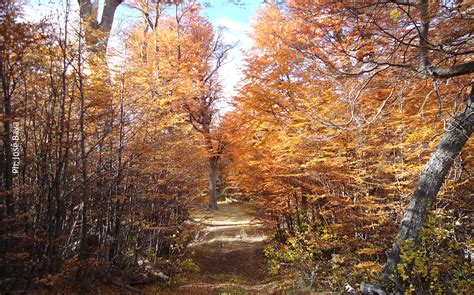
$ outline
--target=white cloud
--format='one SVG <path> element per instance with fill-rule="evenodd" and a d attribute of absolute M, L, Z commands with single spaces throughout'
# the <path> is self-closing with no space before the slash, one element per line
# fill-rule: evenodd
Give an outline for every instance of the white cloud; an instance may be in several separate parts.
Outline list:
<path fill-rule="evenodd" d="M 243 32 L 248 29 L 248 25 L 246 23 L 238 22 L 228 17 L 223 17 L 216 20 L 215 23 L 216 26 L 223 26 L 227 28 L 232 31 L 238 31 Z"/>

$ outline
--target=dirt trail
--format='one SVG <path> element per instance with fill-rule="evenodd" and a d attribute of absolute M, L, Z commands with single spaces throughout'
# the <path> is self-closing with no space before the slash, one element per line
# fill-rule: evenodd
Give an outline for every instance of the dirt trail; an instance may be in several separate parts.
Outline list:
<path fill-rule="evenodd" d="M 185 284 L 178 287 L 176 291 L 190 291 L 194 294 L 219 294 L 225 292 L 235 294 L 239 291 L 247 290 L 253 294 L 258 293 L 269 293 L 274 288 L 274 284 L 265 272 L 263 248 L 266 240 L 264 225 L 259 221 L 255 209 L 250 204 L 236 203 L 218 205 L 220 210 L 210 212 L 202 209 L 191 212 L 192 222 L 200 225 L 201 229 L 196 236 L 195 240 L 189 246 L 189 251 L 194 252 L 193 260 L 200 266 L 200 272 L 190 276 Z"/>

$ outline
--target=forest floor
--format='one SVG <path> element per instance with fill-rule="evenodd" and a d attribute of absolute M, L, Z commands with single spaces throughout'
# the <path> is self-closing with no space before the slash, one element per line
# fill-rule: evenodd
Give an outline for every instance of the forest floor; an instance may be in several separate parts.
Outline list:
<path fill-rule="evenodd" d="M 219 211 L 208 211 L 204 209 L 196 209 L 191 212 L 191 222 L 200 228 L 194 240 L 188 247 L 192 259 L 199 267 L 199 271 L 187 274 L 179 285 L 160 293 L 169 294 L 247 294 L 272 293 L 280 289 L 281 284 L 266 273 L 265 266 L 264 247 L 268 238 L 265 234 L 265 227 L 255 207 L 247 203 L 224 203 L 219 205 Z"/>

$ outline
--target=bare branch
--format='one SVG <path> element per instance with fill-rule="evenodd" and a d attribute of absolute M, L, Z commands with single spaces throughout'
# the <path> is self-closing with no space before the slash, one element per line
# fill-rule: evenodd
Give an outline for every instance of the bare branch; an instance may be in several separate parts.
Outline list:
<path fill-rule="evenodd" d="M 450 78 L 468 74 L 474 73 L 474 61 L 469 62 L 465 63 L 462 64 L 449 67 L 445 67 L 439 68 L 431 66 L 427 69 L 427 74 L 433 77 L 438 78 Z"/>

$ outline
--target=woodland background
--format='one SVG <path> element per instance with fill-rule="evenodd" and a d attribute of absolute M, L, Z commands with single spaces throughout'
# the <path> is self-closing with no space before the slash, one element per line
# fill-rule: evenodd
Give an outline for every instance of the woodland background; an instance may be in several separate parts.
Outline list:
<path fill-rule="evenodd" d="M 474 10 L 471 1 L 382 0 L 378 1 L 271 1 L 259 11 L 250 34 L 255 45 L 245 55 L 244 79 L 228 113 L 219 114 L 215 104 L 222 98 L 222 85 L 218 72 L 234 44 L 224 44 L 222 28 L 215 28 L 200 14 L 201 4 L 196 1 L 105 0 L 101 19 L 95 2 L 79 0 L 80 11 L 72 9 L 69 1 L 58 3 L 58 14 L 34 23 L 22 16 L 22 3 L 10 0 L 0 2 L 0 72 L 2 95 L 1 196 L 0 219 L 0 289 L 4 291 L 56 288 L 74 282 L 84 293 L 96 282 L 125 285 L 171 280 L 192 268 L 192 263 L 184 254 L 193 234 L 185 225 L 191 206 L 208 201 L 210 209 L 216 209 L 219 196 L 247 200 L 264 209 L 272 243 L 265 249 L 269 272 L 285 276 L 289 283 L 308 289 L 343 292 L 347 284 L 358 288 L 363 281 L 400 293 L 468 294 L 473 291 L 472 234 L 474 143 L 469 139 L 474 127 L 473 53 Z M 108 46 L 116 6 L 127 5 L 140 11 L 144 18 L 120 33 L 120 46 Z M 21 156 L 18 175 L 11 169 L 17 148 Z M 19 127 L 19 140 L 11 136 L 15 125 Z"/>

